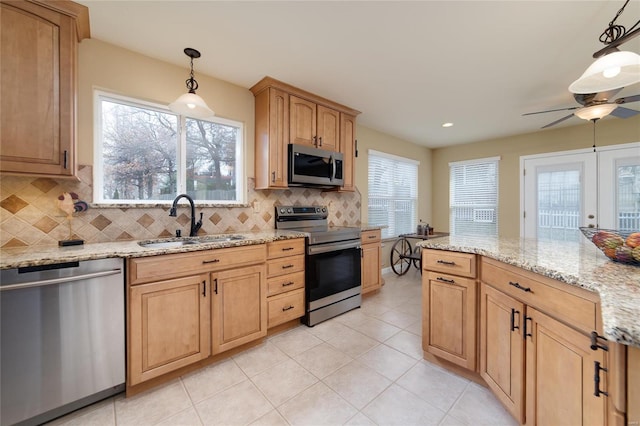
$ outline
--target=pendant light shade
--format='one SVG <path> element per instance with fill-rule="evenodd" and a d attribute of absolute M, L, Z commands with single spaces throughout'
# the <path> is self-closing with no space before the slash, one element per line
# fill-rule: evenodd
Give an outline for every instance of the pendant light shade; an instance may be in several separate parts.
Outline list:
<path fill-rule="evenodd" d="M 594 105 L 580 108 L 573 113 L 581 119 L 588 120 L 597 120 L 607 116 L 614 110 L 618 107 L 618 104 L 604 103 L 605 104 Z"/>
<path fill-rule="evenodd" d="M 196 118 L 208 118 L 215 115 L 214 111 L 210 109 L 204 100 L 196 94 L 196 89 L 198 88 L 198 84 L 194 77 L 193 66 L 193 59 L 201 56 L 200 52 L 191 48 L 185 48 L 184 53 L 191 58 L 190 65 L 190 78 L 185 81 L 188 93 L 182 95 L 169 105 L 170 110 L 176 113 Z"/>
<path fill-rule="evenodd" d="M 573 93 L 586 94 L 603 92 L 628 86 L 640 82 L 640 55 L 629 51 L 617 51 L 598 58 L 591 66 L 590 65 L 580 78 L 575 81 L 569 86 L 569 90 Z"/>

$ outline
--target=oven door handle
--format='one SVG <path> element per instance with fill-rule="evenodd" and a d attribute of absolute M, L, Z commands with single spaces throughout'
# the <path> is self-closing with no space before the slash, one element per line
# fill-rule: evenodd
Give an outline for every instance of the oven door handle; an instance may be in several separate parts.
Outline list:
<path fill-rule="evenodd" d="M 351 241 L 339 242 L 314 246 L 309 246 L 307 250 L 307 255 L 312 255 L 330 252 L 349 249 L 360 249 L 360 240 L 355 241 Z"/>

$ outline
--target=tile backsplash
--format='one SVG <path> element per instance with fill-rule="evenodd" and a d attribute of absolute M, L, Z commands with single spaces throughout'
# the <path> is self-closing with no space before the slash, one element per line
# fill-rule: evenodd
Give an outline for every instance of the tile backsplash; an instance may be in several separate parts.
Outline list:
<path fill-rule="evenodd" d="M 25 246 L 57 244 L 59 240 L 70 239 L 69 223 L 64 212 L 57 207 L 56 199 L 64 192 L 75 192 L 82 201 L 92 202 L 92 166 L 79 166 L 78 181 L 72 180 L 15 176 L 3 176 L 0 185 L 0 221 L 1 225 L 0 246 L 4 248 Z M 332 225 L 349 226 L 360 226 L 360 193 L 324 192 L 318 189 L 302 188 L 293 188 L 282 190 L 255 190 L 254 180 L 249 178 L 247 188 L 247 207 L 196 207 L 197 216 L 203 212 L 203 224 L 200 234 L 208 234 L 267 230 L 275 228 L 274 205 L 329 205 L 329 221 Z M 181 200 L 177 218 L 168 216 L 169 206 L 153 207 L 120 206 L 116 207 L 90 207 L 87 211 L 74 214 L 71 225 L 72 238 L 82 239 L 87 243 L 145 239 L 174 236 L 176 229 L 181 229 L 183 235 L 188 235 L 190 216 L 188 205 Z"/>

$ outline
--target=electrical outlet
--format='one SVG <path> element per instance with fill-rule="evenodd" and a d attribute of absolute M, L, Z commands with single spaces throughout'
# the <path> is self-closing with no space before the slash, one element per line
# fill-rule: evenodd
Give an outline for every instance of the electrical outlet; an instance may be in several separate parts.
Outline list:
<path fill-rule="evenodd" d="M 252 203 L 253 211 L 256 214 L 260 212 L 261 202 L 256 200 Z"/>

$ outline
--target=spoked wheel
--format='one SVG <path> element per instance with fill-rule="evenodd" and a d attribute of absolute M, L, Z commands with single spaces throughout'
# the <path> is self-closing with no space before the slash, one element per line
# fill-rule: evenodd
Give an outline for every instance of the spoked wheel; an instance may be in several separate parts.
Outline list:
<path fill-rule="evenodd" d="M 394 244 L 391 250 L 390 259 L 390 263 L 393 271 L 398 275 L 404 275 L 409 269 L 411 265 L 411 259 L 407 257 L 411 255 L 411 247 L 409 243 L 406 239 L 402 238 L 395 243 Z"/>
<path fill-rule="evenodd" d="M 421 264 L 421 253 L 422 247 L 420 246 L 416 246 L 413 251 L 413 255 L 414 259 L 412 259 L 414 267 L 420 271 L 420 273 L 422 273 Z"/>

